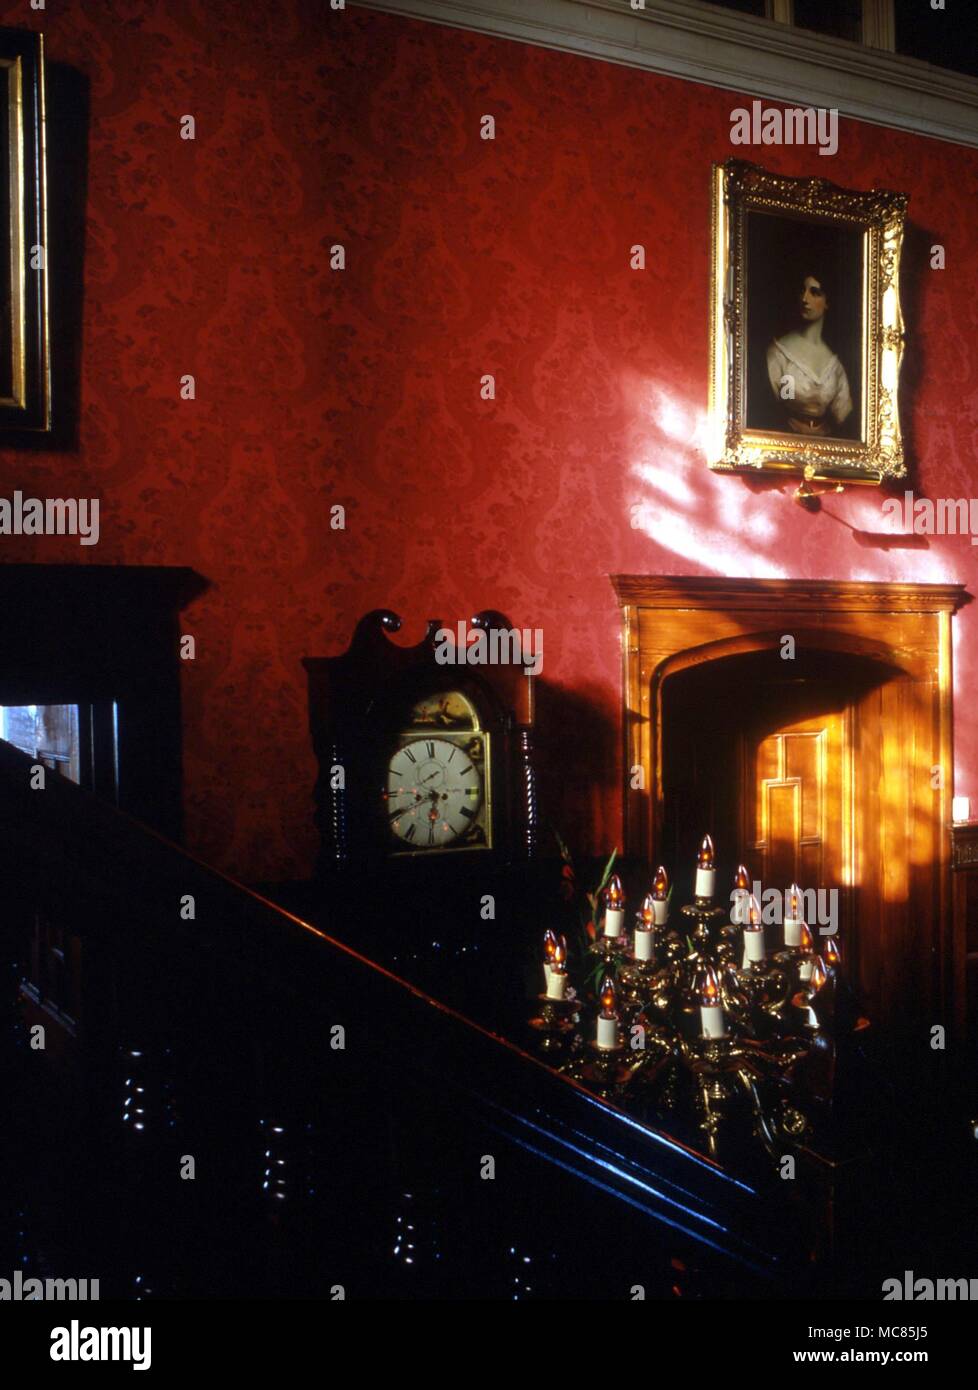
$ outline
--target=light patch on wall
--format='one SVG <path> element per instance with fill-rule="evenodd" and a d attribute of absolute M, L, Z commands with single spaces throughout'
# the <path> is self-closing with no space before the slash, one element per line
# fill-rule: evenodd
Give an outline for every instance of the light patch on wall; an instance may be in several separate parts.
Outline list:
<path fill-rule="evenodd" d="M 749 536 L 753 544 L 765 540 L 774 541 L 779 533 L 775 509 L 771 507 L 768 493 L 756 498 L 742 487 L 731 487 L 731 479 L 719 478 L 711 473 L 708 477 L 718 495 L 718 510 L 727 530 L 739 530 L 744 537 Z"/>
<path fill-rule="evenodd" d="M 631 475 L 643 485 L 637 500 L 633 491 L 629 507 L 631 526 L 664 548 L 712 573 L 771 578 L 787 577 L 785 568 L 760 550 L 759 543 L 776 541 L 777 523 L 767 515 L 756 514 L 745 505 L 753 500 L 708 473 L 705 462 L 704 442 L 707 425 L 706 412 L 653 383 L 635 378 L 623 382 L 623 394 L 631 400 L 643 437 L 630 468 Z"/>
<path fill-rule="evenodd" d="M 645 399 L 642 413 L 653 421 L 658 431 L 674 441 L 688 445 L 693 441 L 697 424 L 695 417 L 697 412 L 686 409 L 672 396 L 666 391 L 653 383 L 646 383 L 644 393 Z M 704 420 L 706 416 L 699 412 Z"/>
<path fill-rule="evenodd" d="M 783 578 L 788 576 L 786 571 L 757 550 L 750 537 L 704 524 L 698 515 L 687 516 L 674 507 L 661 495 L 645 498 L 632 513 L 633 526 L 661 546 L 695 563 L 708 572 L 746 577 Z"/>
<path fill-rule="evenodd" d="M 660 466 L 649 463 L 636 463 L 633 470 L 643 482 L 665 494 L 679 504 L 694 504 L 695 494 L 678 470 L 672 472 Z"/>

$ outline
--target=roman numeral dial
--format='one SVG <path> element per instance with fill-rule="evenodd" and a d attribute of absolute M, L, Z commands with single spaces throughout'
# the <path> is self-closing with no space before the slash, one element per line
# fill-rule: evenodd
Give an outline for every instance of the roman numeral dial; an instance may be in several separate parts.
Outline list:
<path fill-rule="evenodd" d="M 404 848 L 418 851 L 450 847 L 476 832 L 473 828 L 479 823 L 485 797 L 482 746 L 469 735 L 462 741 L 441 737 L 406 738 L 389 761 L 385 794 L 385 816 L 395 839 Z"/>

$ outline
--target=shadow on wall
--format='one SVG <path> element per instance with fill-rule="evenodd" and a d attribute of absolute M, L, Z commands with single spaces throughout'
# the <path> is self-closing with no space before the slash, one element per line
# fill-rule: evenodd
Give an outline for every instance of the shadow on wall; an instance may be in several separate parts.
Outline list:
<path fill-rule="evenodd" d="M 551 828 L 556 829 L 577 858 L 583 845 L 594 844 L 603 855 L 614 849 L 615 830 L 606 825 L 602 809 L 621 796 L 620 770 L 622 763 L 621 737 L 615 721 L 606 715 L 607 699 L 603 686 L 582 684 L 572 690 L 540 677 L 537 683 L 536 706 L 536 749 L 542 816 L 541 854 L 548 857 L 558 852 Z"/>

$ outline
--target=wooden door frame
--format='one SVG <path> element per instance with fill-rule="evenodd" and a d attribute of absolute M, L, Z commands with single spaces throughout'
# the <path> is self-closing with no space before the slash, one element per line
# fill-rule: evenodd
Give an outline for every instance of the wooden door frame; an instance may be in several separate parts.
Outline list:
<path fill-rule="evenodd" d="M 908 758 L 904 777 L 893 774 L 893 785 L 904 790 L 906 799 L 893 810 L 913 835 L 926 841 L 922 854 L 908 854 L 902 882 L 907 894 L 899 903 L 888 901 L 886 885 L 895 865 L 870 846 L 866 829 L 861 853 L 874 859 L 854 867 L 854 873 L 876 875 L 881 886 L 878 930 L 888 949 L 917 952 L 910 966 L 921 971 L 921 1005 L 941 1009 L 941 1020 L 960 1030 L 964 1021 L 964 984 L 960 943 L 955 940 L 950 908 L 952 740 L 951 617 L 970 597 L 963 585 L 669 576 L 611 575 L 623 619 L 624 698 L 623 721 L 625 767 L 624 843 L 627 854 L 652 861 L 663 815 L 662 754 L 662 684 L 674 672 L 717 658 L 779 647 L 784 634 L 792 634 L 797 645 L 857 654 L 891 668 L 903 694 L 891 700 L 887 736 Z M 902 912 L 899 944 L 887 913 L 897 906 Z M 879 1000 L 883 1015 L 898 1012 L 897 995 Z M 932 788 L 929 770 L 936 764 L 945 769 L 941 787 Z M 858 804 L 852 804 L 852 825 L 866 821 Z"/>

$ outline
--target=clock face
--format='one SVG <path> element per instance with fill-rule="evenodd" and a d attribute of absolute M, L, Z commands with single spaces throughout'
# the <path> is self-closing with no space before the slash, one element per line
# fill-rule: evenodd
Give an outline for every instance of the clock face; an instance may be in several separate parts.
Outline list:
<path fill-rule="evenodd" d="M 486 845 L 485 750 L 484 736 L 467 733 L 461 736 L 439 735 L 414 737 L 406 735 L 388 764 L 385 798 L 388 822 L 398 851 L 421 851 Z"/>

